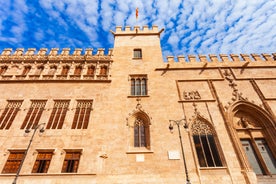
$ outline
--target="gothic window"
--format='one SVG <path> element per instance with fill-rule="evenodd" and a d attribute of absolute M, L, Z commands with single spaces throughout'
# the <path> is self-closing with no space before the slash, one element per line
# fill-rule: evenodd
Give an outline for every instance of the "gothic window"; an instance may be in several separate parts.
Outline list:
<path fill-rule="evenodd" d="M 88 65 L 87 74 L 88 75 L 94 75 L 95 71 L 95 66 L 91 65 L 89 67 Z"/>
<path fill-rule="evenodd" d="M 19 110 L 22 103 L 22 100 L 9 100 L 7 105 L 2 114 L 0 118 L 0 129 L 9 129 Z"/>
<path fill-rule="evenodd" d="M 137 115 L 134 121 L 134 133 L 133 131 L 134 139 L 134 147 L 143 147 L 150 148 L 150 130 L 149 123 L 146 118 L 140 115 Z"/>
<path fill-rule="evenodd" d="M 6 74 L 4 73 L 6 72 L 8 67 L 6 66 L 1 66 L 0 69 L 0 75 Z"/>
<path fill-rule="evenodd" d="M 27 65 L 29 66 L 24 66 L 24 68 L 22 72 L 23 77 L 24 76 L 27 75 L 30 71 L 31 70 L 31 66 Z"/>
<path fill-rule="evenodd" d="M 132 76 L 131 79 L 131 95 L 134 96 L 143 96 L 147 95 L 147 80 L 146 76 Z"/>
<path fill-rule="evenodd" d="M 62 67 L 61 75 L 68 75 L 70 67 L 67 65 L 66 65 Z"/>
<path fill-rule="evenodd" d="M 7 161 L 3 169 L 2 173 L 16 173 L 19 168 L 21 162 L 24 156 L 25 152 L 25 150 L 20 150 L 16 151 L 10 151 L 10 153 Z"/>
<path fill-rule="evenodd" d="M 134 49 L 133 52 L 133 58 L 137 59 L 141 59 L 142 57 L 142 50 L 140 49 Z"/>
<path fill-rule="evenodd" d="M 31 106 L 30 107 L 25 118 L 21 127 L 21 129 L 28 129 L 32 128 L 32 129 L 36 127 L 37 126 L 40 119 L 43 111 L 46 104 L 46 100 L 32 100 Z"/>
<path fill-rule="evenodd" d="M 49 129 L 61 129 L 63 125 L 65 118 L 69 105 L 69 100 L 55 100 L 54 106 L 52 112 L 50 116 L 49 121 L 46 128 Z"/>
<path fill-rule="evenodd" d="M 81 75 L 82 67 L 83 66 L 78 65 L 80 66 L 76 66 L 74 71 L 74 75 Z"/>
<path fill-rule="evenodd" d="M 244 152 L 250 165 L 254 172 L 258 175 L 267 175 L 276 174 L 276 161 L 272 151 L 266 139 L 264 131 L 262 127 L 255 118 L 252 117 L 248 114 L 241 113 L 237 113 L 236 116 L 236 122 L 235 127 L 239 137 Z"/>
<path fill-rule="evenodd" d="M 92 108 L 92 100 L 78 100 L 77 103 L 77 105 L 73 121 L 71 129 L 87 129 L 89 121 L 90 115 Z"/>
<path fill-rule="evenodd" d="M 103 65 L 105 66 L 101 66 L 100 69 L 100 75 L 107 75 L 107 66 Z"/>
<path fill-rule="evenodd" d="M 200 167 L 223 167 L 222 163 L 221 158 L 218 151 L 218 142 L 215 135 L 213 128 L 208 124 L 198 119 L 196 119 L 196 120 L 192 125 L 192 133 L 195 149 L 197 154 L 198 160 Z"/>
<path fill-rule="evenodd" d="M 62 168 L 62 173 L 77 173 L 78 168 L 80 159 L 81 152 L 79 151 L 66 151 L 66 153 Z"/>
<path fill-rule="evenodd" d="M 52 157 L 53 153 L 52 151 L 47 151 L 43 152 L 38 152 L 37 157 L 35 163 L 33 167 L 32 173 L 47 173 Z"/>

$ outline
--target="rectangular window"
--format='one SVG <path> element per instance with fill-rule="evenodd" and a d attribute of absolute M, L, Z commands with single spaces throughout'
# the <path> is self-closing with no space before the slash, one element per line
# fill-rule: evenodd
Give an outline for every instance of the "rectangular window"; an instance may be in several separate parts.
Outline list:
<path fill-rule="evenodd" d="M 38 152 L 37 158 L 33 167 L 32 173 L 47 173 L 50 163 L 52 158 L 53 152 L 49 152 L 51 151 L 47 152 Z"/>
<path fill-rule="evenodd" d="M 6 72 L 8 67 L 6 66 L 1 66 L 0 69 L 0 75 L 6 74 L 4 73 Z"/>
<path fill-rule="evenodd" d="M 54 107 L 50 116 L 49 121 L 46 128 L 49 129 L 61 129 L 63 125 L 65 118 L 69 105 L 70 100 L 55 100 Z"/>
<path fill-rule="evenodd" d="M 143 96 L 147 95 L 147 76 L 143 75 L 144 76 L 132 76 L 131 79 L 131 95 L 134 96 Z"/>
<path fill-rule="evenodd" d="M 21 150 L 19 151 L 11 151 L 7 161 L 3 169 L 2 173 L 16 173 L 18 171 L 20 164 L 23 159 L 25 152 L 25 150 Z"/>
<path fill-rule="evenodd" d="M 0 118 L 0 129 L 9 129 L 19 110 L 22 103 L 22 100 L 9 100 L 7 105 L 2 114 Z"/>
<path fill-rule="evenodd" d="M 63 66 L 61 73 L 61 75 L 68 75 L 70 67 L 66 65 L 67 66 Z"/>
<path fill-rule="evenodd" d="M 78 100 L 77 103 L 77 105 L 74 117 L 72 127 L 70 128 L 75 129 L 87 129 L 90 115 L 92 108 L 92 104 L 93 100 Z"/>
<path fill-rule="evenodd" d="M 213 135 L 208 135 L 208 134 L 206 135 L 193 135 L 193 138 L 197 154 L 200 167 L 221 167 L 222 165 L 221 159 L 220 159 L 219 155 L 215 142 Z"/>
<path fill-rule="evenodd" d="M 31 66 L 25 66 L 22 73 L 23 76 L 27 75 L 30 71 L 31 70 Z"/>
<path fill-rule="evenodd" d="M 81 75 L 82 67 L 83 66 L 76 66 L 74 71 L 74 75 Z"/>
<path fill-rule="evenodd" d="M 21 129 L 26 129 L 35 128 L 38 124 L 39 120 L 41 117 L 43 111 L 46 104 L 46 100 L 32 100 L 32 102 L 31 106 L 28 111 L 23 123 L 21 127 Z"/>
<path fill-rule="evenodd" d="M 80 159 L 81 152 L 79 151 L 66 151 L 66 153 L 62 168 L 62 172 L 65 173 L 77 173 L 78 168 Z"/>
<path fill-rule="evenodd" d="M 142 57 L 142 50 L 140 49 L 134 49 L 133 52 L 134 55 L 132 56 L 136 59 L 141 59 Z"/>

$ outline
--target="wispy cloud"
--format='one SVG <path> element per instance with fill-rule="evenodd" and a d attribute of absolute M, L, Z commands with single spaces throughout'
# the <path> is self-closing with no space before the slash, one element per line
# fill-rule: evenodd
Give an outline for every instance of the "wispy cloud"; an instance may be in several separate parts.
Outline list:
<path fill-rule="evenodd" d="M 0 38 L 1 50 L 6 47 L 34 47 L 38 48 L 43 47 L 68 47 L 72 48 L 76 47 L 85 48 L 91 47 L 96 48 L 101 47 L 106 48 L 113 47 L 113 38 L 109 31 L 115 29 L 115 26 L 156 25 L 166 29 L 161 37 L 161 43 L 164 55 L 175 55 L 222 53 L 260 53 L 265 52 L 270 53 L 276 51 L 276 1 L 254 0 L 249 1 L 227 0 L 200 0 L 196 2 L 191 0 L 135 0 L 58 0 L 42 0 L 36 1 L 26 0 L 0 1 Z M 139 17 L 136 21 L 135 14 L 135 10 L 137 6 L 139 9 Z"/>

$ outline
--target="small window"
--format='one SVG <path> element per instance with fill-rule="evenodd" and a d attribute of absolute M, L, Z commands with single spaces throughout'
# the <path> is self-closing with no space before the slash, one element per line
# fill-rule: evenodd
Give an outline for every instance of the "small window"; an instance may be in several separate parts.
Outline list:
<path fill-rule="evenodd" d="M 25 153 L 25 150 L 21 150 L 19 151 L 11 151 L 7 161 L 3 169 L 2 173 L 16 173 L 18 170 Z"/>
<path fill-rule="evenodd" d="M 143 96 L 147 95 L 147 80 L 146 76 L 136 76 L 138 77 L 133 76 L 132 78 L 131 76 L 131 95 L 134 96 Z"/>
<path fill-rule="evenodd" d="M 31 70 L 31 66 L 24 66 L 24 68 L 22 74 L 23 76 L 27 75 L 30 71 Z"/>
<path fill-rule="evenodd" d="M 57 66 L 55 65 L 51 65 L 49 71 L 48 70 L 48 75 L 54 75 L 57 69 Z"/>
<path fill-rule="evenodd" d="M 95 72 L 95 66 L 91 65 L 89 67 L 88 65 L 87 71 L 87 75 L 89 75 L 93 76 Z"/>
<path fill-rule="evenodd" d="M 35 75 L 39 75 L 43 72 L 44 68 L 43 64 L 42 66 L 41 64 L 40 66 L 38 66 L 35 72 Z"/>
<path fill-rule="evenodd" d="M 100 69 L 100 75 L 107 75 L 107 66 L 101 66 Z"/>
<path fill-rule="evenodd" d="M 67 65 L 62 67 L 61 75 L 68 75 L 70 67 Z"/>
<path fill-rule="evenodd" d="M 33 167 L 32 173 L 47 173 L 50 163 L 52 158 L 53 152 L 38 152 L 37 158 Z"/>
<path fill-rule="evenodd" d="M 80 159 L 81 152 L 79 151 L 66 151 L 66 153 L 62 168 L 62 173 L 77 173 L 78 168 Z"/>
<path fill-rule="evenodd" d="M 6 74 L 4 73 L 6 72 L 8 67 L 6 66 L 1 66 L 0 69 L 0 75 Z"/>
<path fill-rule="evenodd" d="M 74 75 L 81 75 L 82 67 L 83 66 L 76 66 L 74 71 Z"/>
<path fill-rule="evenodd" d="M 140 49 L 134 49 L 133 53 L 134 55 L 132 56 L 136 59 L 141 59 L 142 57 L 142 50 Z"/>

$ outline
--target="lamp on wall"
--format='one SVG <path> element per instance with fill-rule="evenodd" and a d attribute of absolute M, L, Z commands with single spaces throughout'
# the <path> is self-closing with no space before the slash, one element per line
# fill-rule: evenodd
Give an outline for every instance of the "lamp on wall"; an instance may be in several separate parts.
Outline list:
<path fill-rule="evenodd" d="M 183 160 L 184 166 L 186 177 L 186 184 L 191 184 L 188 173 L 185 157 L 183 145 L 180 129 L 180 126 L 183 125 L 183 128 L 186 129 L 188 128 L 188 122 L 187 124 L 185 117 L 184 119 L 176 120 L 169 120 L 170 123 L 169 128 L 170 132 L 173 133 L 174 124 L 175 125 L 177 125 L 179 136 L 181 148 Z"/>
<path fill-rule="evenodd" d="M 45 131 L 44 127 L 46 123 L 42 123 L 37 125 L 34 127 L 33 133 L 30 140 L 27 148 L 25 152 L 24 151 L 23 159 L 21 161 L 18 169 L 16 175 L 12 184 L 16 184 L 18 177 L 22 167 L 27 154 L 33 140 L 35 134 L 38 129 L 39 129 L 39 132 L 42 133 Z M 26 129 L 25 132 L 27 134 L 31 132 L 31 130 L 30 129 Z"/>

